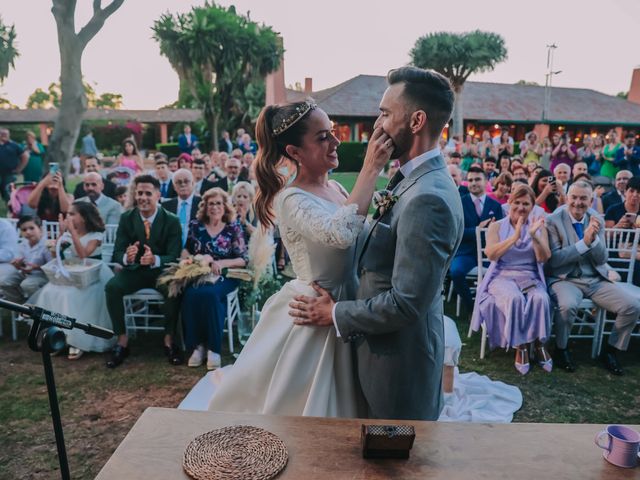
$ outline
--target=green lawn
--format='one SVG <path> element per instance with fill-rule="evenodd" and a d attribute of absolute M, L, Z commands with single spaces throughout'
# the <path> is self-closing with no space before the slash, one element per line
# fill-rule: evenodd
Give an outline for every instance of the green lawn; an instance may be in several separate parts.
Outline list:
<path fill-rule="evenodd" d="M 78 361 L 69 361 L 63 356 L 53 358 L 71 470 L 73 478 L 93 479 L 147 406 L 176 407 L 187 392 L 206 371 L 202 368 L 172 367 L 165 361 L 160 348 L 162 335 L 141 333 L 131 342 L 132 356 L 117 370 L 109 370 L 104 367 L 104 355 L 88 354 Z M 622 378 L 609 375 L 598 363 L 590 358 L 590 343 L 583 340 L 574 342 L 572 346 L 579 369 L 573 375 L 557 370 L 549 374 L 536 367 L 526 376 L 519 375 L 513 365 L 513 352 L 493 351 L 483 360 L 479 359 L 480 340 L 478 333 L 467 339 L 468 318 L 455 318 L 453 304 L 447 304 L 446 311 L 457 323 L 463 346 L 459 365 L 461 372 L 473 371 L 519 387 L 524 397 L 522 409 L 514 415 L 514 422 L 629 423 L 640 424 L 640 343 L 637 338 L 632 341 L 628 352 L 621 355 L 621 361 L 627 373 Z M 20 341 L 14 342 L 9 338 L 10 322 L 7 313 L 0 311 L 0 319 L 3 323 L 5 336 L 0 338 L 0 472 L 0 478 L 53 478 L 57 476 L 55 448 L 40 356 L 30 351 L 26 344 L 27 326 L 20 324 Z M 336 173 L 331 176 L 348 188 L 352 188 L 356 173 Z M 223 351 L 224 364 L 231 362 L 233 357 Z M 386 180 L 380 179 L 379 188 L 383 188 Z"/>

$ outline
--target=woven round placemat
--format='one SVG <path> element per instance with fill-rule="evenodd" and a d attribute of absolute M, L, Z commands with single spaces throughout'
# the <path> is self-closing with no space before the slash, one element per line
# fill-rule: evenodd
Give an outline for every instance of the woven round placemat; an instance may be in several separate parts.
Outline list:
<path fill-rule="evenodd" d="M 240 425 L 227 427 L 211 431 L 197 437 L 188 445 L 184 453 L 183 462 L 183 467 L 187 474 L 197 480 L 230 480 L 234 479 L 259 480 L 268 480 L 273 478 L 286 466 L 288 459 L 288 452 L 283 441 L 273 433 L 257 427 Z"/>

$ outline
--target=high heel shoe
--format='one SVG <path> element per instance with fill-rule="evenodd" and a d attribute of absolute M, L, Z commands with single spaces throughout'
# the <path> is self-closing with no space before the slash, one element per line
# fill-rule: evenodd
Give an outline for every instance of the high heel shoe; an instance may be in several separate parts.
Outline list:
<path fill-rule="evenodd" d="M 543 345 L 536 348 L 536 359 L 539 366 L 546 372 L 550 373 L 553 368 L 553 361 L 551 357 L 545 349 Z"/>
<path fill-rule="evenodd" d="M 522 375 L 526 375 L 530 369 L 530 364 L 528 358 L 528 352 L 526 348 L 524 349 L 518 348 L 516 356 L 515 365 L 516 370 Z M 521 360 L 520 362 L 517 360 Z"/>

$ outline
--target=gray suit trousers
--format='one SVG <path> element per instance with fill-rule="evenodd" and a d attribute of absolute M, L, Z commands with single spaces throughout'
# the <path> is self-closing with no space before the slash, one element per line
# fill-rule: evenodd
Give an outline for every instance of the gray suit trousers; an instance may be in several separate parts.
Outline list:
<path fill-rule="evenodd" d="M 615 324 L 609 339 L 609 344 L 619 350 L 626 351 L 630 339 L 630 335 L 636 324 L 640 315 L 640 301 L 625 294 L 623 289 L 613 283 L 597 277 L 583 277 L 581 278 L 571 278 L 553 283 L 549 288 L 549 292 L 556 305 L 554 317 L 556 344 L 558 348 L 566 348 L 570 331 L 575 319 L 579 305 L 583 298 L 591 299 L 596 305 L 616 315 Z"/>

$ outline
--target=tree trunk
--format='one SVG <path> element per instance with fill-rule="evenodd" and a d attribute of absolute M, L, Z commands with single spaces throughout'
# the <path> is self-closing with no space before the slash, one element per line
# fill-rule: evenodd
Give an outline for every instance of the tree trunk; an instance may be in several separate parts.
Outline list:
<path fill-rule="evenodd" d="M 449 138 L 457 134 L 464 135 L 463 114 L 463 96 L 464 84 L 460 85 L 453 85 L 455 95 L 455 99 L 454 106 L 452 114 L 453 121 L 449 133 Z"/>
<path fill-rule="evenodd" d="M 69 171 L 70 163 L 80 131 L 83 116 L 87 108 L 87 100 L 82 81 L 81 66 L 82 49 L 72 39 L 69 43 L 60 42 L 61 50 L 61 101 L 53 133 L 48 150 L 48 161 L 58 162 L 65 178 Z"/>
<path fill-rule="evenodd" d="M 210 151 L 218 151 L 218 138 L 217 134 L 218 124 L 219 118 L 215 111 L 213 104 L 207 104 L 203 109 L 203 114 L 205 122 L 209 131 L 211 143 L 210 147 Z"/>

